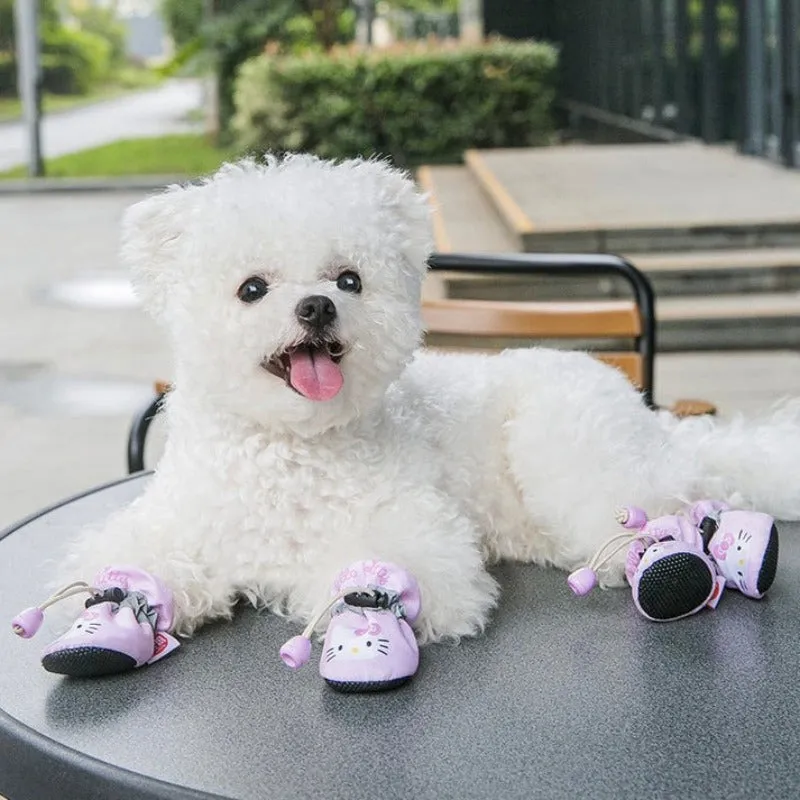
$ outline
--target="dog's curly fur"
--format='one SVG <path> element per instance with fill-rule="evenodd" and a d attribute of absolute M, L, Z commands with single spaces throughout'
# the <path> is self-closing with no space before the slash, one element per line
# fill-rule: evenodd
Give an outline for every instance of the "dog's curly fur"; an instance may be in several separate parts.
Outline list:
<path fill-rule="evenodd" d="M 421 337 L 420 292 L 430 248 L 428 205 L 407 176 L 374 159 L 333 163 L 303 155 L 230 164 L 201 185 L 173 188 L 131 207 L 124 221 L 122 252 L 144 305 L 165 327 L 175 356 L 174 388 L 167 402 L 168 442 L 155 476 L 142 498 L 75 542 L 63 571 L 73 580 L 109 563 L 132 563 L 158 574 L 176 592 L 176 632 L 186 635 L 211 618 L 229 617 L 239 598 L 306 621 L 320 604 L 337 572 L 354 559 L 377 557 L 404 565 L 420 580 L 424 609 L 416 628 L 423 641 L 474 634 L 484 628 L 499 591 L 484 565 L 494 559 L 513 558 L 570 569 L 582 563 L 615 528 L 614 507 L 634 503 L 657 515 L 673 509 L 679 501 L 710 495 L 752 505 L 786 519 L 800 516 L 800 408 L 790 403 L 759 421 L 678 420 L 648 410 L 622 374 L 583 353 L 532 349 L 493 356 L 417 353 Z M 322 403 L 305 398 L 261 367 L 263 360 L 304 335 L 293 312 L 299 300 L 311 294 L 328 296 L 337 308 L 336 337 L 348 349 L 341 363 L 345 384 L 337 396 Z M 243 304 L 236 289 L 253 274 L 264 277 L 271 289 L 259 302 Z M 335 279 L 345 268 L 358 272 L 364 285 L 360 295 L 339 291 Z M 618 563 L 604 579 L 613 584 L 622 576 Z"/>

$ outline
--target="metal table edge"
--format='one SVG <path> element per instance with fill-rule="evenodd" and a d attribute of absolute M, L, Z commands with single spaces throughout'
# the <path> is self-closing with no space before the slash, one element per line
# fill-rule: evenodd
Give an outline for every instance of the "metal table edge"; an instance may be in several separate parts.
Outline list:
<path fill-rule="evenodd" d="M 62 499 L 49 506 L 45 507 L 30 514 L 6 528 L 0 532 L 0 540 L 16 532 L 36 520 L 69 504 L 116 486 L 153 475 L 153 470 L 146 470 L 118 478 L 90 488 L 77 494 Z"/>
<path fill-rule="evenodd" d="M 76 769 L 85 776 L 102 781 L 109 789 L 129 791 L 148 791 L 153 797 L 174 798 L 191 798 L 195 800 L 223 800 L 223 796 L 186 788 L 154 778 L 138 774 L 127 769 L 109 764 L 58 742 L 36 731 L 0 709 L 0 742 L 4 742 L 3 751 L 18 745 L 29 750 L 34 761 L 51 764 L 56 763 Z M 0 532 L 0 540 L 22 529 L 32 522 L 69 504 L 118 485 L 148 477 L 153 471 L 145 471 L 104 483 L 63 499 L 31 514 Z M 37 773 L 44 775 L 48 770 L 35 769 Z M 16 793 L 19 787 L 12 787 Z M 0 787 L 5 791 L 10 791 L 5 787 Z"/>

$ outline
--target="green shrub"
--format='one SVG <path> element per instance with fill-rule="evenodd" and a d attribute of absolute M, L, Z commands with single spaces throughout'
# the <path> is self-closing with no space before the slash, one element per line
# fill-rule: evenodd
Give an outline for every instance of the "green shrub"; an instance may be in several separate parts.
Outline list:
<path fill-rule="evenodd" d="M 17 95 L 17 69 L 15 60 L 11 53 L 4 53 L 0 52 L 0 97 L 12 97 Z"/>
<path fill-rule="evenodd" d="M 233 123 L 241 146 L 250 150 L 304 150 L 328 157 L 381 154 L 390 156 L 396 163 L 408 165 L 425 160 L 454 160 L 468 147 L 510 147 L 545 143 L 553 132 L 552 108 L 558 51 L 551 45 L 529 42 L 495 41 L 476 47 L 415 44 L 384 51 L 337 50 L 329 54 L 309 53 L 302 56 L 260 56 L 243 64 L 236 86 L 236 115 Z"/>
<path fill-rule="evenodd" d="M 161 13 L 177 48 L 181 48 L 199 36 L 204 16 L 204 0 L 161 0 Z"/>
<path fill-rule="evenodd" d="M 92 83 L 88 78 L 85 64 L 80 60 L 68 55 L 49 53 L 42 53 L 41 58 L 42 82 L 43 90 L 48 93 L 60 95 L 72 95 L 85 93 Z M 17 81 L 16 62 L 10 54 L 0 54 L 0 97 L 17 97 Z"/>
<path fill-rule="evenodd" d="M 100 36 L 85 31 L 61 27 L 44 31 L 42 43 L 42 57 L 43 75 L 45 90 L 55 93 L 86 93 L 99 82 L 110 77 L 112 45 Z M 57 77 L 51 78 L 52 83 L 48 86 L 48 72 Z M 71 86 L 68 92 L 62 87 Z"/>
<path fill-rule="evenodd" d="M 81 75 L 80 68 L 76 66 L 75 61 L 60 55 L 44 54 L 41 57 L 42 83 L 43 91 L 50 94 L 59 95 L 78 95 L 87 92 L 87 86 Z"/>
<path fill-rule="evenodd" d="M 124 25 L 119 19 L 113 9 L 90 5 L 75 13 L 82 32 L 93 34 L 109 44 L 109 60 L 111 69 L 122 66 L 126 60 L 126 29 Z"/>

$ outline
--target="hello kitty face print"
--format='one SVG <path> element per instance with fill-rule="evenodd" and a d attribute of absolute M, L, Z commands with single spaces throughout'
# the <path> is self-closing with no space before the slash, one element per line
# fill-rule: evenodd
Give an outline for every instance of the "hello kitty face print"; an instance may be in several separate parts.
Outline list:
<path fill-rule="evenodd" d="M 777 559 L 777 533 L 773 518 L 765 514 L 749 511 L 725 511 L 719 515 L 718 528 L 710 540 L 708 549 L 716 564 L 719 571 L 726 579 L 727 586 L 736 589 L 751 597 L 760 597 L 773 581 Z"/>
<path fill-rule="evenodd" d="M 337 660 L 355 661 L 368 660 L 383 657 L 388 657 L 390 650 L 390 639 L 383 633 L 380 625 L 373 621 L 365 620 L 364 625 L 355 629 L 342 627 L 335 629 L 327 644 L 323 658 L 328 663 Z"/>

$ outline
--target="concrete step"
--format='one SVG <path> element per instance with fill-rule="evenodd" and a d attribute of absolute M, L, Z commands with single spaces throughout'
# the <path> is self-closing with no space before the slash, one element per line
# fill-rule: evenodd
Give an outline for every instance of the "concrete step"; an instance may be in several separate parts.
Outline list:
<path fill-rule="evenodd" d="M 625 253 L 650 278 L 657 294 L 658 350 L 670 352 L 719 350 L 800 349 L 800 238 L 796 243 L 733 249 L 728 241 L 723 248 Z M 476 175 L 474 157 L 472 165 L 422 168 L 418 175 L 419 183 L 429 194 L 434 205 L 436 248 L 443 252 L 504 253 L 514 251 L 520 244 L 511 231 L 522 222 L 507 202 L 505 210 Z M 456 273 L 435 273 L 425 282 L 425 299 L 444 298 L 515 300 L 576 299 L 631 296 L 626 283 L 612 279 L 570 279 L 467 276 Z"/>
<path fill-rule="evenodd" d="M 433 210 L 434 243 L 437 252 L 490 253 L 505 253 L 519 251 L 513 237 L 503 223 L 489 199 L 481 190 L 466 167 L 457 165 L 441 166 L 422 166 L 417 172 L 417 182 L 427 194 Z M 425 298 L 437 299 L 451 296 L 450 283 L 459 279 L 458 274 L 438 273 L 429 276 L 425 283 L 423 294 Z"/>
<path fill-rule="evenodd" d="M 428 194 L 434 216 L 434 230 L 436 249 L 441 252 L 503 253 L 519 251 L 516 241 L 504 224 L 490 200 L 481 189 L 468 168 L 460 165 L 424 166 L 418 170 L 417 179 L 423 190 Z"/>
<path fill-rule="evenodd" d="M 711 297 L 721 295 L 755 293 L 770 293 L 800 290 L 800 248 L 756 248 L 747 250 L 702 251 L 653 254 L 627 254 L 628 258 L 650 278 L 658 297 L 686 296 Z M 446 296 L 468 299 L 550 299 L 568 297 L 587 299 L 627 296 L 629 291 L 624 281 L 611 278 L 596 279 L 588 278 L 561 280 L 555 278 L 467 275 L 451 273 L 446 276 L 442 290 Z"/>
<path fill-rule="evenodd" d="M 729 147 L 712 147 L 690 142 L 665 144 L 591 145 L 469 151 L 465 155 L 466 164 L 508 229 L 519 250 L 552 252 L 562 251 L 630 253 L 706 249 L 741 249 L 766 246 L 800 247 L 800 176 L 795 171 L 783 170 L 763 160 L 741 156 Z"/>
<path fill-rule="evenodd" d="M 800 290 L 800 246 L 794 247 L 761 247 L 736 250 L 727 249 L 624 254 L 651 278 L 658 296 L 710 295 Z M 435 247 L 439 252 L 502 253 L 519 251 L 519 245 L 487 193 L 482 189 L 472 169 L 462 166 L 421 167 L 417 180 L 428 194 L 434 210 Z M 567 283 L 553 279 L 472 276 L 439 273 L 429 281 L 426 290 L 437 297 L 484 298 L 504 298 L 511 294 L 523 299 L 543 299 L 568 296 L 591 299 L 606 296 L 626 296 L 626 283 L 609 279 L 572 279 Z"/>
<path fill-rule="evenodd" d="M 658 298 L 656 304 L 658 347 L 661 351 L 752 350 L 763 349 L 800 349 L 800 292 L 724 296 L 712 298 Z"/>

